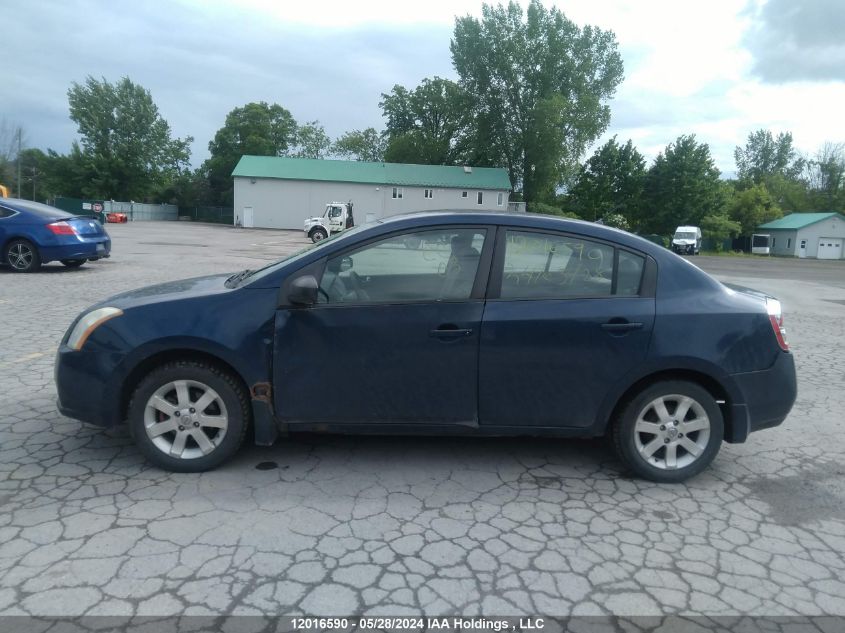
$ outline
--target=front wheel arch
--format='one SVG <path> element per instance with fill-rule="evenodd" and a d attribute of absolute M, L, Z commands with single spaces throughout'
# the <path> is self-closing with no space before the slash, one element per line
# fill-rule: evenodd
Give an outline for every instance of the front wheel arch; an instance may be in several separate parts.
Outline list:
<path fill-rule="evenodd" d="M 229 374 L 238 381 L 240 386 L 245 394 L 250 397 L 251 391 L 240 373 L 230 364 L 219 357 L 207 352 L 191 349 L 171 349 L 154 354 L 144 359 L 132 368 L 124 380 L 121 388 L 120 409 L 121 420 L 126 420 L 130 401 L 137 385 L 149 373 L 166 364 L 178 361 L 200 362 L 209 364 Z"/>

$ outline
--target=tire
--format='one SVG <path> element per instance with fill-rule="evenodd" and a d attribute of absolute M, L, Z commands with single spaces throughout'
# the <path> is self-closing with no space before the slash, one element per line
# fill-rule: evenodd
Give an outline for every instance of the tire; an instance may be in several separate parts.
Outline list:
<path fill-rule="evenodd" d="M 63 259 L 65 260 L 60 260 L 62 264 L 66 267 L 71 268 L 78 268 L 82 266 L 86 261 L 85 259 Z"/>
<path fill-rule="evenodd" d="M 27 273 L 35 272 L 39 270 L 42 263 L 37 247 L 27 240 L 23 239 L 14 239 L 7 244 L 3 254 L 4 261 L 14 272 Z"/>
<path fill-rule="evenodd" d="M 150 462 L 163 469 L 175 472 L 201 472 L 213 469 L 232 457 L 238 450 L 243 441 L 249 421 L 250 410 L 247 396 L 239 381 L 234 376 L 206 362 L 178 361 L 166 364 L 154 370 L 141 380 L 133 394 L 128 409 L 129 430 L 138 448 Z M 203 399 L 208 401 L 203 408 L 190 406 L 200 403 Z"/>
<path fill-rule="evenodd" d="M 316 228 L 311 231 L 309 235 L 313 243 L 317 243 L 327 238 L 328 234 L 325 229 L 321 228 Z"/>
<path fill-rule="evenodd" d="M 724 424 L 721 411 L 713 396 L 706 389 L 695 383 L 677 380 L 655 383 L 634 396 L 623 406 L 621 414 L 614 422 L 611 434 L 615 450 L 622 461 L 642 478 L 661 483 L 675 483 L 683 481 L 699 473 L 711 463 L 720 449 L 724 434 Z M 683 402 L 686 407 L 683 419 L 674 417 Z M 672 453 L 675 457 L 673 468 Z"/>

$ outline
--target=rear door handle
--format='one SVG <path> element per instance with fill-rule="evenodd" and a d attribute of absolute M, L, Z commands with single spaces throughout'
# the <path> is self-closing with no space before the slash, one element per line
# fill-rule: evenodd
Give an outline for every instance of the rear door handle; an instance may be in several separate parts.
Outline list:
<path fill-rule="evenodd" d="M 644 325 L 642 322 L 612 321 L 601 325 L 602 329 L 615 333 L 619 333 L 637 329 L 642 329 Z"/>
<path fill-rule="evenodd" d="M 443 339 L 451 339 L 468 337 L 472 335 L 473 330 L 469 329 L 451 328 L 453 329 L 441 328 L 430 330 L 431 336 Z"/>

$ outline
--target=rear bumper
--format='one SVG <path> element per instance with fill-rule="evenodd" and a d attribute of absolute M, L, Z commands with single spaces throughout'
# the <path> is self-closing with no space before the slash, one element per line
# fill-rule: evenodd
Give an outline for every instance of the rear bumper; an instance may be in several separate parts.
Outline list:
<path fill-rule="evenodd" d="M 772 366 L 765 370 L 731 375 L 731 377 L 742 394 L 745 404 L 735 404 L 732 409 L 733 437 L 725 438 L 729 441 L 742 442 L 752 432 L 780 425 L 785 420 L 792 408 L 797 396 L 797 381 L 794 358 L 791 353 L 779 352 Z"/>
<path fill-rule="evenodd" d="M 111 245 L 111 240 L 107 237 L 101 237 L 97 238 L 78 238 L 78 241 L 66 244 L 43 246 L 39 247 L 39 252 L 43 262 L 67 259 L 97 259 L 110 257 Z"/>

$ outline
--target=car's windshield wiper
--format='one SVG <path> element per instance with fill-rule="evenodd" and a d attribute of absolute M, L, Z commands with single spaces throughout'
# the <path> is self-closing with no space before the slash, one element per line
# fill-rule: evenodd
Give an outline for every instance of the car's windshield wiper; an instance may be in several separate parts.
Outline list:
<path fill-rule="evenodd" d="M 225 283 L 227 287 L 232 287 L 236 286 L 239 282 L 253 273 L 254 271 L 250 269 L 246 269 L 234 274 L 228 278 Z"/>

